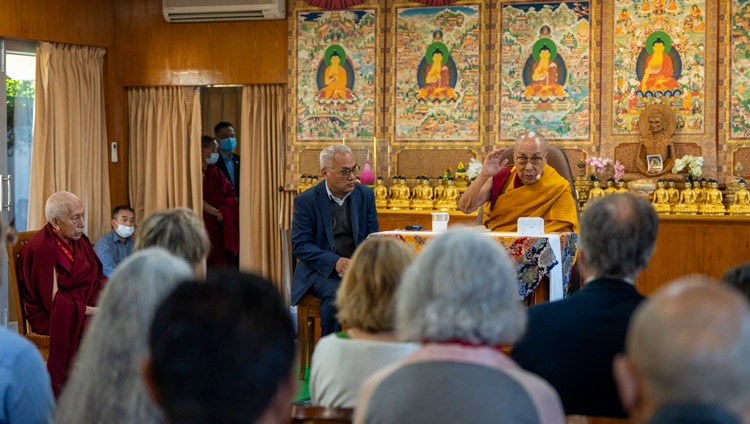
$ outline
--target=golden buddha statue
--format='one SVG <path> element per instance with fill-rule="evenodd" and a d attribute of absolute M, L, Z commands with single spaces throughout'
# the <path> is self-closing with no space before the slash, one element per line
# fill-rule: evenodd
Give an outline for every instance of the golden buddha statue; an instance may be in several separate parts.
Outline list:
<path fill-rule="evenodd" d="M 734 194 L 734 200 L 733 204 L 729 207 L 729 213 L 733 215 L 750 215 L 750 191 L 748 191 L 746 183 L 744 179 L 740 179 L 738 182 L 739 187 L 738 191 Z"/>
<path fill-rule="evenodd" d="M 707 182 L 705 178 L 701 181 L 695 181 L 693 185 L 693 190 L 695 191 L 696 199 L 697 204 L 701 205 L 705 203 L 705 192 L 708 188 L 707 186 Z"/>
<path fill-rule="evenodd" d="M 405 183 L 405 179 L 400 176 L 394 176 L 393 179 L 394 183 L 391 187 L 391 194 L 388 203 L 388 208 L 396 210 L 401 209 L 408 209 L 410 205 L 410 191 L 408 187 Z"/>
<path fill-rule="evenodd" d="M 697 215 L 699 209 L 696 203 L 696 196 L 695 192 L 692 188 L 692 184 L 689 180 L 684 183 L 685 188 L 680 192 L 680 198 L 678 204 L 674 205 L 673 210 L 674 213 L 680 215 Z"/>
<path fill-rule="evenodd" d="M 676 126 L 676 116 L 670 107 L 664 104 L 653 104 L 646 107 L 639 117 L 639 130 L 641 134 L 636 157 L 636 165 L 641 174 L 650 177 L 662 175 L 670 171 L 674 166 L 676 155 L 672 139 Z"/>
<path fill-rule="evenodd" d="M 303 192 L 309 187 L 308 180 L 308 176 L 306 175 L 301 175 L 297 190 L 297 194 L 299 194 Z"/>
<path fill-rule="evenodd" d="M 718 188 L 718 183 L 715 179 L 711 179 L 708 183 L 707 189 L 704 193 L 705 203 L 702 207 L 702 215 L 723 215 L 727 212 L 723 203 L 723 196 L 721 192 Z"/>
<path fill-rule="evenodd" d="M 607 195 L 613 194 L 617 193 L 617 187 L 615 187 L 615 182 L 614 178 L 608 178 L 606 182 L 606 187 L 604 190 L 604 194 Z"/>
<path fill-rule="evenodd" d="M 411 205 L 412 209 L 416 210 L 433 209 L 433 202 L 432 197 L 433 191 L 429 184 L 429 178 L 426 176 L 417 177 L 417 183 L 414 188 L 414 194 Z"/>
<path fill-rule="evenodd" d="M 617 183 L 617 188 L 616 192 L 619 193 L 628 193 L 629 191 L 624 180 L 622 179 L 620 179 Z"/>
<path fill-rule="evenodd" d="M 670 179 L 668 182 L 668 186 L 666 189 L 669 195 L 669 203 L 673 206 L 680 202 L 679 201 L 680 196 L 679 192 L 676 188 L 674 179 Z"/>
<path fill-rule="evenodd" d="M 373 190 L 374 191 L 376 206 L 377 209 L 383 209 L 387 208 L 388 198 L 388 190 L 384 184 L 383 177 L 378 175 L 377 179 L 376 184 Z"/>
<path fill-rule="evenodd" d="M 315 186 L 319 183 L 319 179 L 318 176 L 311 176 L 309 177 L 308 178 L 308 188 Z"/>
<path fill-rule="evenodd" d="M 442 177 L 444 176 L 439 176 L 437 181 L 438 183 L 434 189 L 433 192 L 434 205 L 440 200 L 442 199 L 444 191 L 446 186 L 446 182 L 445 178 Z"/>
<path fill-rule="evenodd" d="M 588 198 L 587 203 L 589 203 L 597 199 L 605 196 L 605 191 L 601 188 L 599 179 L 595 177 L 591 182 L 591 188 L 588 194 Z"/>
<path fill-rule="evenodd" d="M 436 202 L 435 207 L 437 210 L 444 211 L 450 211 L 458 209 L 458 200 L 460 196 L 460 193 L 458 189 L 455 185 L 454 177 L 449 177 L 442 198 Z"/>
<path fill-rule="evenodd" d="M 658 214 L 669 214 L 672 208 L 669 202 L 669 195 L 668 191 L 664 187 L 664 181 L 660 178 L 657 182 L 657 189 L 653 193 L 652 204 L 654 208 Z"/>

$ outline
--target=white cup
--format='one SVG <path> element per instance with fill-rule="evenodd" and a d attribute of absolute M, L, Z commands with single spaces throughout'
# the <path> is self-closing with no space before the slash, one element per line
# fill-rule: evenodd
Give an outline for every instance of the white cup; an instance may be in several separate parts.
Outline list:
<path fill-rule="evenodd" d="M 449 214 L 446 212 L 432 212 L 432 232 L 442 232 L 447 231 L 448 224 L 449 218 Z"/>

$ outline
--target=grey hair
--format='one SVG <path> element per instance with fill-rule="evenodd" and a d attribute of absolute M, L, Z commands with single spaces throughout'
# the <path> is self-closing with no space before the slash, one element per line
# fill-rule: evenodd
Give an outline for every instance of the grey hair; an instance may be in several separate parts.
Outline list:
<path fill-rule="evenodd" d="M 69 379 L 60 398 L 55 422 L 76 424 L 125 422 L 136 423 L 159 423 L 164 421 L 161 411 L 153 402 L 148 394 L 140 373 L 140 366 L 148 351 L 148 331 L 156 309 L 178 284 L 193 278 L 193 270 L 183 259 L 174 256 L 162 248 L 154 247 L 135 252 L 118 266 L 102 292 L 98 304 L 98 310 L 85 334 Z"/>
<path fill-rule="evenodd" d="M 327 147 L 321 151 L 319 160 L 321 169 L 324 168 L 330 167 L 333 161 L 333 158 L 338 154 L 346 154 L 353 155 L 352 150 L 347 146 L 340 144 L 332 145 Z"/>
<path fill-rule="evenodd" d="M 579 247 L 584 255 L 584 264 L 588 271 L 595 277 L 609 276 L 618 277 L 634 276 L 647 265 L 654 251 L 659 224 L 659 218 L 652 206 L 647 200 L 628 193 L 606 196 L 593 202 L 582 214 L 580 222 L 580 230 Z"/>
<path fill-rule="evenodd" d="M 532 139 L 539 142 L 541 148 L 546 151 L 549 145 L 549 143 L 545 137 L 540 133 L 533 131 L 526 131 L 521 133 L 516 137 L 514 147 L 516 150 L 523 139 Z"/>
<path fill-rule="evenodd" d="M 45 206 L 45 216 L 48 223 L 54 218 L 60 219 L 66 217 L 70 214 L 72 204 L 76 202 L 81 202 L 79 198 L 73 193 L 65 191 L 60 191 L 51 195 L 47 200 Z"/>
<path fill-rule="evenodd" d="M 708 277 L 695 275 L 682 278 L 663 288 L 638 308 L 632 318 L 626 341 L 626 352 L 642 376 L 646 396 L 654 400 L 657 406 L 669 403 L 695 403 L 721 406 L 739 415 L 750 408 L 750 340 L 750 307 L 746 299 L 733 288 L 718 284 Z"/>
<path fill-rule="evenodd" d="M 479 344 L 511 344 L 518 340 L 525 330 L 527 317 L 519 296 L 515 269 L 504 249 L 495 241 L 478 231 L 467 229 L 453 229 L 429 242 L 405 272 L 397 292 L 396 321 L 397 333 L 401 339 L 418 342 L 430 341 L 441 342 L 456 339 Z"/>

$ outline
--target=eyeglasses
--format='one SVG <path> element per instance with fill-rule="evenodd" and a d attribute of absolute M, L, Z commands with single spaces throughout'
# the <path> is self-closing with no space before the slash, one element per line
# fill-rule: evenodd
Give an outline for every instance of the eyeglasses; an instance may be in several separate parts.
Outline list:
<path fill-rule="evenodd" d="M 334 172 L 336 172 L 340 175 L 345 178 L 347 178 L 352 174 L 353 174 L 357 175 L 360 171 L 361 168 L 357 165 L 353 166 L 355 167 L 349 168 L 343 168 L 340 170 Z"/>
<path fill-rule="evenodd" d="M 529 158 L 525 156 L 517 156 L 513 159 L 517 165 L 519 165 L 523 166 L 530 162 L 534 166 L 542 164 L 544 158 L 540 156 L 533 156 Z"/>

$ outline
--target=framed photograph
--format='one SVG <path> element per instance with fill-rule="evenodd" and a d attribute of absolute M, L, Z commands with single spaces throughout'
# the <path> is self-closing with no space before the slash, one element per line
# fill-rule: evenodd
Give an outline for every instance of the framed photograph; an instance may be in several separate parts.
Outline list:
<path fill-rule="evenodd" d="M 663 170 L 663 160 L 661 155 L 646 155 L 648 166 L 647 172 L 659 172 Z"/>

